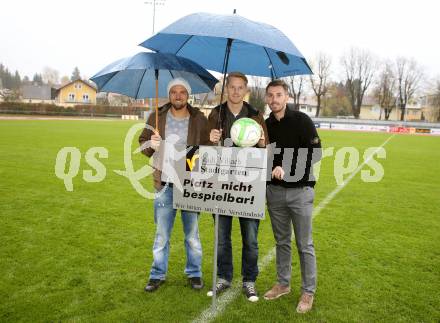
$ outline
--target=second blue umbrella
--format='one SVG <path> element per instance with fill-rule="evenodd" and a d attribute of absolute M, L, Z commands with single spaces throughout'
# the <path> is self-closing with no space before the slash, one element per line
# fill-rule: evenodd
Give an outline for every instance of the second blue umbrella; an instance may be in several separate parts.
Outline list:
<path fill-rule="evenodd" d="M 122 94 L 137 99 L 152 98 L 156 97 L 156 78 L 158 81 L 157 97 L 168 97 L 167 88 L 168 83 L 174 78 L 181 77 L 188 81 L 191 87 L 193 93 L 208 93 L 213 89 L 218 80 L 205 69 L 198 64 L 188 59 L 171 54 L 165 53 L 142 52 L 133 56 L 116 61 L 107 66 L 90 79 L 97 84 L 99 92 L 110 92 Z"/>

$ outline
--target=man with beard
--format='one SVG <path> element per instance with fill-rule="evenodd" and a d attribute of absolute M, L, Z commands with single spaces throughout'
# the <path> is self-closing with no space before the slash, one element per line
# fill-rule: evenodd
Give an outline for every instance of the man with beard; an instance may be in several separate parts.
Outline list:
<path fill-rule="evenodd" d="M 202 112 L 188 104 L 188 98 L 191 93 L 191 88 L 187 81 L 182 78 L 174 78 L 168 85 L 168 92 L 170 102 L 159 108 L 158 117 L 158 132 L 154 129 L 155 125 L 156 113 L 152 113 L 149 117 L 145 128 L 139 138 L 139 142 L 142 148 L 142 152 L 149 157 L 155 154 L 160 164 L 153 173 L 154 186 L 157 192 L 154 202 L 154 219 L 156 226 L 156 231 L 153 249 L 153 262 L 150 273 L 149 281 L 145 288 L 146 292 L 152 292 L 158 289 L 161 284 L 165 282 L 168 265 L 168 260 L 170 245 L 170 238 L 177 210 L 173 208 L 173 174 L 175 173 L 173 159 L 173 145 L 201 145 L 206 143 L 208 136 L 207 120 Z M 202 250 L 198 228 L 198 219 L 199 213 L 181 210 L 181 216 L 185 238 L 184 243 L 186 251 L 186 266 L 184 271 L 188 278 L 190 286 L 194 289 L 199 290 L 203 288 L 202 274 L 201 270 Z"/>
<path fill-rule="evenodd" d="M 276 243 L 276 255 L 277 283 L 263 296 L 267 300 L 274 300 L 290 292 L 292 261 L 291 249 L 292 227 L 294 231 L 296 245 L 299 256 L 302 283 L 300 299 L 296 308 L 297 313 L 305 313 L 311 310 L 316 289 L 316 262 L 315 251 L 312 236 L 312 219 L 315 181 L 312 166 L 321 159 L 321 142 L 313 122 L 307 115 L 301 112 L 288 109 L 286 105 L 289 98 L 287 84 L 281 80 L 274 80 L 266 86 L 266 101 L 271 110 L 270 116 L 266 121 L 270 142 L 276 146 L 277 150 L 274 156 L 271 177 L 266 190 L 267 204 Z"/>

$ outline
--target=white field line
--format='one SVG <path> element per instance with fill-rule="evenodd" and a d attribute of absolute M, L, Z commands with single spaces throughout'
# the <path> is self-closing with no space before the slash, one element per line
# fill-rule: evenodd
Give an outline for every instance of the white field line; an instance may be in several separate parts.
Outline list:
<path fill-rule="evenodd" d="M 374 155 L 390 141 L 396 134 L 394 134 L 390 136 L 382 143 L 382 145 L 378 147 L 375 151 L 366 158 L 363 163 L 356 168 L 343 182 L 341 185 L 339 185 L 322 200 L 316 208 L 314 208 L 313 215 L 313 217 L 316 217 L 327 204 L 341 191 L 364 166 L 366 164 L 372 159 Z"/>
<path fill-rule="evenodd" d="M 198 317 L 193 320 L 194 323 L 206 323 L 213 320 L 222 313 L 225 309 L 241 292 L 241 280 L 237 279 L 234 283 L 232 287 L 217 298 L 217 306 L 216 310 L 213 310 L 212 306 L 204 310 Z M 392 139 L 397 134 L 394 134 L 389 137 L 370 155 L 365 159 L 363 163 L 356 168 L 344 181 L 341 185 L 339 185 L 322 200 L 316 208 L 314 208 L 313 215 L 314 219 L 332 200 L 354 177 L 363 167 L 366 164 L 370 161 L 372 157 Z M 271 263 L 275 256 L 276 250 L 274 246 L 264 257 L 263 259 L 259 261 L 259 272 L 263 272 L 270 262 Z M 262 299 L 261 294 L 259 299 Z"/>

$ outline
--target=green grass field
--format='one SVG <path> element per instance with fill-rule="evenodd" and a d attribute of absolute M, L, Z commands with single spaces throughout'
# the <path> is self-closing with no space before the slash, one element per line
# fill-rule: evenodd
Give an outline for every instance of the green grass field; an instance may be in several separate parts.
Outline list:
<path fill-rule="evenodd" d="M 148 294 L 143 291 L 152 259 L 151 251 L 154 234 L 152 201 L 143 199 L 134 190 L 128 180 L 112 171 L 123 169 L 123 144 L 126 132 L 133 123 L 120 121 L 65 121 L 1 120 L 0 127 L 0 321 L 145 321 L 182 322 L 195 320 L 212 302 L 206 295 L 212 279 L 213 223 L 211 215 L 201 214 L 200 227 L 204 255 L 203 269 L 206 286 L 201 292 L 190 290 L 183 272 L 185 262 L 181 222 L 177 219 L 172 237 L 169 272 L 166 283 L 156 293 Z M 298 258 L 294 254 L 292 293 L 275 301 L 248 302 L 240 293 L 215 320 L 219 322 L 281 322 L 292 321 L 327 322 L 440 322 L 440 137 L 396 135 L 386 145 L 387 158 L 380 161 L 385 171 L 385 177 L 378 183 L 361 182 L 360 171 L 314 219 L 314 236 L 318 265 L 318 288 L 312 313 L 301 316 L 294 311 L 299 293 L 300 280 Z M 381 145 L 391 134 L 320 131 L 324 147 L 355 146 L 362 154 L 367 147 Z M 73 179 L 74 191 L 69 193 L 54 173 L 55 158 L 59 150 L 67 145 L 79 148 L 82 154 L 80 173 Z M 109 158 L 101 160 L 107 169 L 106 179 L 98 183 L 86 183 L 82 177 L 82 170 L 90 169 L 84 159 L 85 151 L 94 146 L 107 147 Z M 321 174 L 316 190 L 315 206 L 337 186 L 333 174 L 334 157 L 326 157 L 322 163 Z M 261 259 L 273 249 L 274 243 L 269 218 L 261 223 L 259 237 Z M 260 296 L 275 283 L 275 260 L 261 270 L 257 283 Z M 238 222 L 234 220 L 233 236 L 235 280 L 240 280 L 241 245 Z M 133 156 L 137 170 L 146 162 L 146 158 L 139 154 Z M 151 179 L 147 178 L 143 185 L 152 190 Z"/>

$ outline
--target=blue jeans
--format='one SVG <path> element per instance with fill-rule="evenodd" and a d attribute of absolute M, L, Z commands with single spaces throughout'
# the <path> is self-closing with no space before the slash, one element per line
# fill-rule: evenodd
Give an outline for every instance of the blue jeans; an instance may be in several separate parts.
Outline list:
<path fill-rule="evenodd" d="M 247 218 L 239 218 L 242 240 L 242 271 L 243 282 L 255 282 L 258 275 L 258 243 L 257 236 L 258 234 L 259 220 Z M 232 223 L 233 217 L 229 216 L 219 215 L 218 255 L 217 259 L 218 277 L 227 280 L 228 282 L 232 282 L 233 274 L 233 265 L 232 252 L 231 235 Z"/>
<path fill-rule="evenodd" d="M 156 226 L 156 233 L 153 248 L 153 262 L 150 274 L 150 279 L 158 279 L 165 280 L 168 267 L 168 261 L 170 246 L 170 238 L 177 210 L 173 208 L 173 187 L 165 187 L 161 192 L 157 193 L 154 203 L 154 219 Z M 202 248 L 199 236 L 198 225 L 198 213 L 189 211 L 181 210 L 182 221 L 185 238 L 184 240 L 187 260 L 184 273 L 189 277 L 202 277 L 201 269 Z"/>

